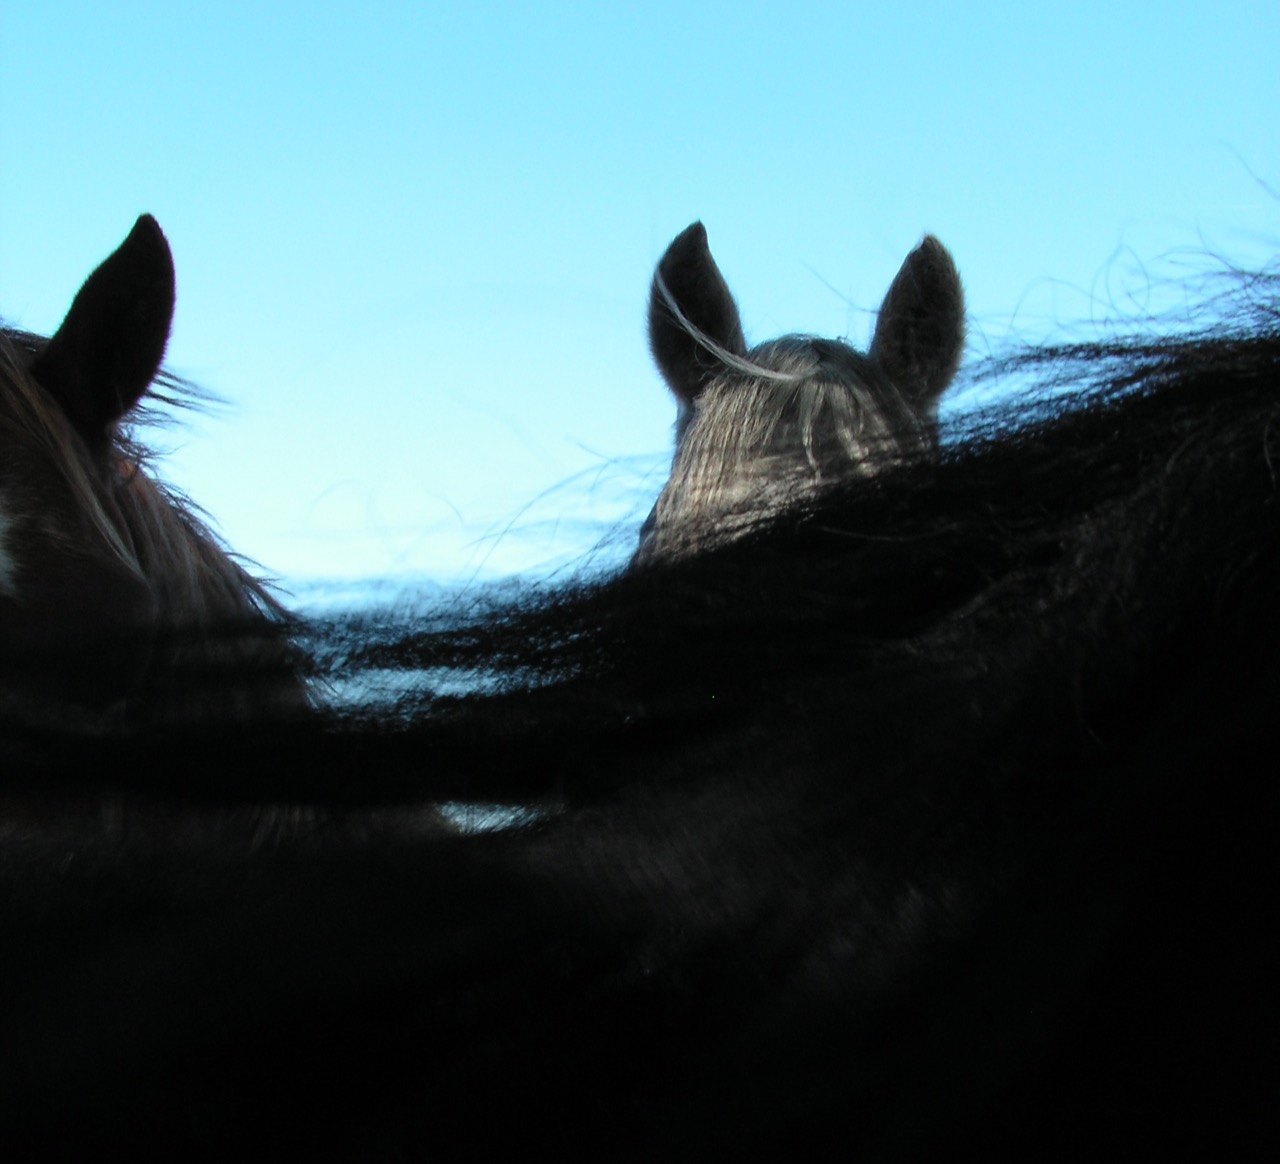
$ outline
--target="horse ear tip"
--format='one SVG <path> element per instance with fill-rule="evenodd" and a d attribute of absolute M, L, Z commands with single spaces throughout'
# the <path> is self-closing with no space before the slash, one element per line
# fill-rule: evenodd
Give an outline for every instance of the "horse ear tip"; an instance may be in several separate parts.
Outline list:
<path fill-rule="evenodd" d="M 695 220 L 676 236 L 668 248 L 668 253 L 687 254 L 695 251 L 708 249 L 707 232 L 701 220 Z"/>
<path fill-rule="evenodd" d="M 147 212 L 138 217 L 125 242 L 125 246 L 149 246 L 168 257 L 171 265 L 171 252 L 167 239 L 156 218 Z"/>
<path fill-rule="evenodd" d="M 164 234 L 156 218 L 149 213 L 143 213 L 138 216 L 130 232 L 130 239 L 156 238 L 163 239 Z"/>
<path fill-rule="evenodd" d="M 927 232 L 922 235 L 914 253 L 938 259 L 951 257 L 947 248 L 935 234 Z"/>

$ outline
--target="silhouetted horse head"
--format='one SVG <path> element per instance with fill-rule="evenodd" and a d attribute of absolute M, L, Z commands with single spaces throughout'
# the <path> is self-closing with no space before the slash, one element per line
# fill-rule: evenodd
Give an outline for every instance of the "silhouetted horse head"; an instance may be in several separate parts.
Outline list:
<path fill-rule="evenodd" d="M 123 430 L 159 373 L 174 308 L 174 271 L 168 243 L 153 217 L 142 216 L 122 245 L 88 277 L 55 335 L 48 339 L 9 329 L 0 330 L 0 689 L 8 706 L 55 698 L 102 709 L 132 695 L 147 703 L 173 701 L 174 667 L 197 670 L 212 660 L 234 667 L 282 650 L 282 611 L 261 584 L 232 559 L 184 500 L 150 477 L 144 468 L 147 452 Z"/>
<path fill-rule="evenodd" d="M 678 402 L 675 455 L 670 477 L 643 529 L 636 561 L 676 555 L 734 537 L 763 517 L 776 514 L 827 485 L 930 452 L 936 445 L 936 404 L 956 370 L 964 340 L 963 290 L 951 255 L 930 235 L 905 260 L 882 304 L 869 353 L 862 354 L 843 341 L 792 334 L 748 349 L 736 304 L 708 248 L 705 227 L 696 222 L 674 239 L 657 267 L 650 296 L 649 327 L 652 354 Z"/>

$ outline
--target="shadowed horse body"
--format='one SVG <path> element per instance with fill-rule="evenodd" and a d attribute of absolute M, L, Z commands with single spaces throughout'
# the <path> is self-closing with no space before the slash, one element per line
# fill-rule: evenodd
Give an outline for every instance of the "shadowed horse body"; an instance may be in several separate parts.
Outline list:
<path fill-rule="evenodd" d="M 360 611 L 314 631 L 345 678 L 397 669 L 418 688 L 391 709 L 133 737 L 128 775 L 101 779 L 100 802 L 86 806 L 82 785 L 103 741 L 74 738 L 35 764 L 50 810 L 40 825 L 8 826 L 0 871 L 0 1115 L 12 1154 L 223 1158 L 247 1141 L 270 1158 L 405 1160 L 538 1151 L 591 1159 L 812 1157 L 835 1149 L 861 1160 L 1080 1158 L 1093 1155 L 1272 1157 L 1277 1144 L 1278 790 L 1270 765 L 1280 687 L 1279 288 L 1260 276 L 1209 331 L 1027 351 L 984 369 L 1054 390 L 970 416 L 966 436 L 938 450 L 929 433 L 932 403 L 959 346 L 958 281 L 907 313 L 946 342 L 894 346 L 931 353 L 923 382 L 881 369 L 883 313 L 870 356 L 834 361 L 903 399 L 873 465 L 840 423 L 827 461 L 824 423 L 791 425 L 790 403 L 724 463 L 733 487 L 687 504 L 669 483 L 636 568 L 606 582 L 530 592 L 471 613 L 420 611 L 376 622 Z M 670 383 L 689 392 L 673 484 L 713 412 L 712 396 L 770 363 L 699 312 L 682 270 L 727 302 L 696 228 L 662 260 L 654 349 Z M 514 828 L 442 832 L 432 814 L 439 802 L 501 803 L 530 810 Z M 742 469 L 778 455 L 798 482 L 787 504 Z M 930 242 L 903 267 L 951 268 Z M 162 774 L 175 746 L 191 756 L 179 783 Z M 306 809 L 307 828 L 279 826 L 284 813 Z M 755 522 L 743 516 L 755 489 L 767 495 Z"/>

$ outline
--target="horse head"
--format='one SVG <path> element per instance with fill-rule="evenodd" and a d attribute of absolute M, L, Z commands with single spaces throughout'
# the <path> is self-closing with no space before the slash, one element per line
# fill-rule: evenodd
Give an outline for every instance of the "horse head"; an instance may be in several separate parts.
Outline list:
<path fill-rule="evenodd" d="M 174 309 L 174 269 L 168 243 L 154 218 L 142 216 L 121 246 L 88 277 L 55 335 L 48 339 L 9 329 L 0 331 L 0 685 L 8 700 L 31 701 L 52 696 L 94 706 L 112 705 L 149 682 L 154 694 L 166 688 L 168 667 L 227 654 L 230 627 L 251 626 L 276 638 L 281 611 L 262 585 L 236 563 L 183 499 L 146 472 L 146 451 L 129 437 L 128 422 L 160 372 Z"/>
<path fill-rule="evenodd" d="M 930 235 L 905 259 L 882 304 L 870 350 L 864 355 L 843 341 L 792 334 L 748 349 L 737 305 L 708 248 L 705 227 L 695 222 L 672 242 L 657 267 L 650 294 L 649 331 L 653 357 L 677 400 L 676 448 L 670 477 L 643 529 L 636 561 L 675 556 L 739 536 L 761 520 L 787 509 L 835 481 L 873 474 L 885 466 L 930 452 L 936 447 L 936 405 L 956 370 L 964 340 L 963 290 L 951 255 Z"/>

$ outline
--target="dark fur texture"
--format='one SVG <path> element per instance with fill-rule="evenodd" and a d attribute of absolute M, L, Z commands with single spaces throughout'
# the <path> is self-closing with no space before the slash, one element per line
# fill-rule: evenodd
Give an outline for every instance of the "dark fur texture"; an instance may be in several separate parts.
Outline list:
<path fill-rule="evenodd" d="M 299 722 L 204 725 L 131 739 L 128 777 L 105 781 L 97 758 L 110 741 L 52 738 L 4 774 L 18 807 L 0 818 L 0 1118 L 9 1157 L 93 1156 L 123 1145 L 134 1158 L 221 1158 L 245 1148 L 273 1158 L 409 1160 L 528 1154 L 597 1159 L 845 1157 L 860 1159 L 1273 1158 L 1278 1145 L 1277 870 L 1274 717 L 1280 702 L 1280 335 L 1276 279 L 1254 280 L 1257 310 L 1205 334 L 1028 353 L 990 371 L 1033 373 L 1058 395 L 972 417 L 969 435 L 941 453 L 826 491 L 731 543 L 583 589 L 502 598 L 472 614 L 352 615 L 314 633 L 339 679 L 397 670 L 421 685 L 392 708 Z M 441 800 L 539 808 L 531 824 L 490 834 L 447 831 L 433 813 Z"/>

